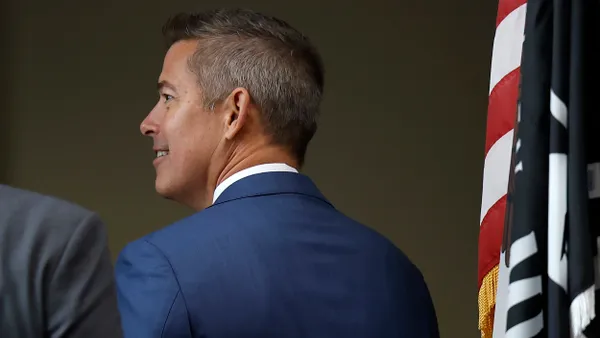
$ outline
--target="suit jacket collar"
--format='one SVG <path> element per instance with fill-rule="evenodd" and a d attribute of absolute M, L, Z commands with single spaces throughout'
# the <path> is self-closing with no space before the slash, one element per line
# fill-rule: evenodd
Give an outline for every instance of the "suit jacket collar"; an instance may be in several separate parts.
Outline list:
<path fill-rule="evenodd" d="M 287 194 L 298 194 L 313 197 L 321 200 L 331 205 L 331 204 L 321 193 L 309 177 L 301 174 L 286 172 L 268 172 L 249 176 L 237 181 L 223 191 L 213 205 L 219 205 L 234 200 L 244 198 L 268 195 Z"/>

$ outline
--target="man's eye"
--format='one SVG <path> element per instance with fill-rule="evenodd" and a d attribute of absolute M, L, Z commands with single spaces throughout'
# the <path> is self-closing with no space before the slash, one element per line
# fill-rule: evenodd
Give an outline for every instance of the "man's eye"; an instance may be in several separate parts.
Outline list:
<path fill-rule="evenodd" d="M 164 97 L 165 103 L 173 99 L 173 96 L 166 94 L 162 94 L 163 99 Z"/>

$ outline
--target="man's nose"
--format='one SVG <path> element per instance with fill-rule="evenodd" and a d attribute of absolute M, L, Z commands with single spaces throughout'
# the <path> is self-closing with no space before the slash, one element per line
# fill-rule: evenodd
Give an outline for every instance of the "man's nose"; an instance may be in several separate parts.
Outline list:
<path fill-rule="evenodd" d="M 147 136 L 151 136 L 157 133 L 158 131 L 158 125 L 149 117 L 151 116 L 147 116 L 142 122 L 140 125 L 140 130 L 143 135 Z"/>

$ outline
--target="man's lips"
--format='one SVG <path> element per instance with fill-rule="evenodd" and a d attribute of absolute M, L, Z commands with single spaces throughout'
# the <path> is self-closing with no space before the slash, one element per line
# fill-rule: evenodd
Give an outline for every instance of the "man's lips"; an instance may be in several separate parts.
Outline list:
<path fill-rule="evenodd" d="M 164 156 L 167 156 L 169 154 L 169 150 L 155 150 L 155 152 L 156 158 L 160 158 Z"/>
<path fill-rule="evenodd" d="M 162 161 L 166 159 L 166 158 L 169 154 L 169 151 L 167 150 L 155 150 L 155 159 L 153 160 L 153 164 L 155 167 L 159 165 Z"/>

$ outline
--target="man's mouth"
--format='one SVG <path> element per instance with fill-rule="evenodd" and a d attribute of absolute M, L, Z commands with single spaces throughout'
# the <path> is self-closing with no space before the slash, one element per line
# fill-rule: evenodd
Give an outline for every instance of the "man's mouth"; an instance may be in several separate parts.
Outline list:
<path fill-rule="evenodd" d="M 167 150 L 159 150 L 161 151 L 156 151 L 156 158 L 159 158 L 165 156 L 169 154 L 169 151 Z"/>

